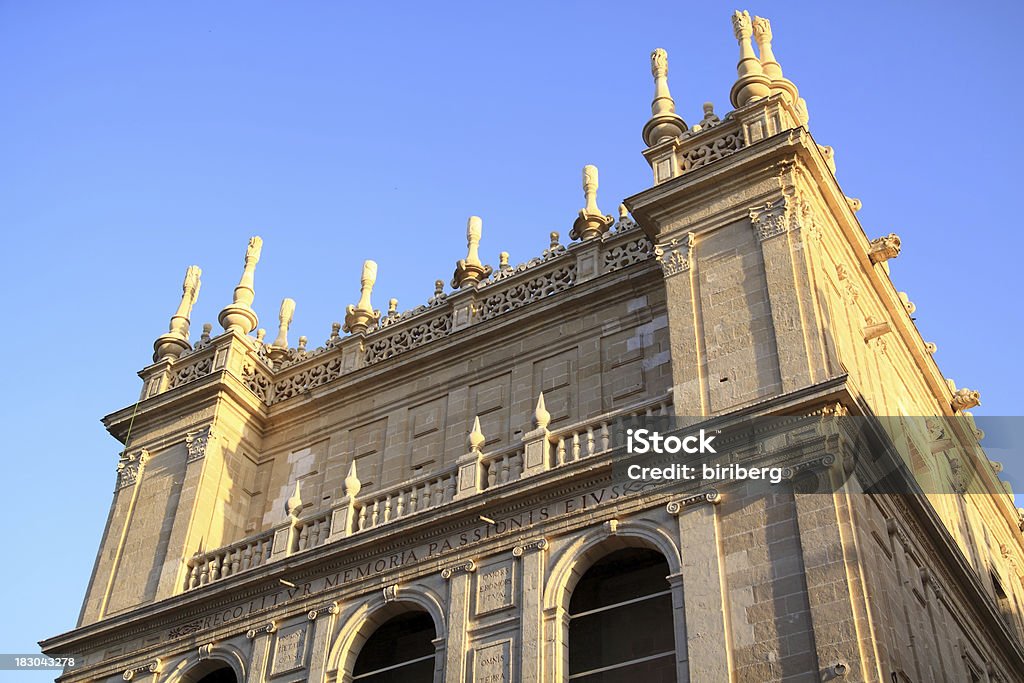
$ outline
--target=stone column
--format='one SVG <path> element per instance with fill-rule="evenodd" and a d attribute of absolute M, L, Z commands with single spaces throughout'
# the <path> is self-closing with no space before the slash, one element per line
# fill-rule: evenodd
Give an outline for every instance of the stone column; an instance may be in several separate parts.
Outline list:
<path fill-rule="evenodd" d="M 732 668 L 731 637 L 723 591 L 724 575 L 716 504 L 722 499 L 716 490 L 709 490 L 669 503 L 666 510 L 677 517 L 682 559 L 680 575 L 668 578 L 673 588 L 673 606 L 683 597 L 684 624 L 676 620 L 677 677 L 692 683 L 718 683 L 732 680 Z"/>
<path fill-rule="evenodd" d="M 447 619 L 448 631 L 446 650 L 445 683 L 464 683 L 467 679 L 468 628 L 470 601 L 470 574 L 475 571 L 476 565 L 471 559 L 447 568 L 442 571 L 442 577 L 449 581 L 449 595 Z"/>
<path fill-rule="evenodd" d="M 543 599 L 545 557 L 548 544 L 544 538 L 513 547 L 513 555 L 520 558 L 521 584 L 520 626 L 521 658 L 521 683 L 544 683 L 543 668 L 544 646 L 542 605 Z"/>

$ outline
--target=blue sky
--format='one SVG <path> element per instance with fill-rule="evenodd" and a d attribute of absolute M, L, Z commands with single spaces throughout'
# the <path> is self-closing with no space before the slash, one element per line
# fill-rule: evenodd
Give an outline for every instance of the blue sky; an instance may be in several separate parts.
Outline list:
<path fill-rule="evenodd" d="M 589 162 L 601 168 L 600 205 L 611 214 L 622 198 L 650 186 L 651 174 L 639 151 L 652 93 L 647 55 L 657 46 L 669 50 L 671 88 L 681 115 L 692 125 L 709 99 L 724 116 L 738 52 L 729 21 L 731 3 L 378 3 L 362 8 L 339 2 L 18 2 L 0 0 L 0 226 L 4 242 L 6 364 L 0 396 L 6 430 L 7 514 L 0 652 L 33 651 L 35 640 L 73 628 L 109 507 L 119 444 L 104 433 L 99 417 L 136 401 L 141 369 L 176 306 L 186 265 L 203 267 L 202 290 L 192 318 L 194 336 L 230 299 L 250 234 L 265 238 L 254 303 L 265 327 L 273 328 L 282 297 L 298 301 L 292 335 L 320 345 L 357 295 L 362 259 L 378 261 L 377 307 L 395 295 L 403 310 L 422 303 L 465 253 L 466 216 L 483 216 L 482 255 L 492 264 L 505 249 L 515 264 L 541 252 L 552 229 L 566 235 L 581 204 L 580 168 Z M 865 202 L 859 217 L 869 234 L 900 233 L 904 249 L 892 266 L 893 278 L 917 305 L 916 320 L 946 376 L 983 393 L 978 415 L 1020 415 L 1020 221 L 1022 140 L 1011 118 L 1022 109 L 1016 7 L 967 3 L 807 3 L 748 4 L 773 20 L 775 55 L 808 102 L 815 140 L 833 147 L 844 192 Z"/>

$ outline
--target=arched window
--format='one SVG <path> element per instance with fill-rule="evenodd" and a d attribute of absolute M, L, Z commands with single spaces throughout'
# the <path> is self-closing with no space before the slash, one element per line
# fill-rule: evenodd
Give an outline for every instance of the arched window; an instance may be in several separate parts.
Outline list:
<path fill-rule="evenodd" d="M 431 683 L 433 679 L 435 652 L 434 640 L 436 635 L 433 619 L 426 612 L 414 611 L 397 615 L 380 625 L 361 648 L 353 669 L 352 683 Z"/>
<path fill-rule="evenodd" d="M 610 553 L 591 566 L 575 587 L 569 604 L 568 666 L 569 680 L 575 683 L 676 683 L 676 659 L 672 600 L 667 576 L 670 572 L 666 559 L 659 552 L 637 548 L 627 548 Z"/>
<path fill-rule="evenodd" d="M 187 672 L 179 679 L 181 683 L 239 683 L 239 679 L 234 669 L 223 660 L 213 658 L 201 662 L 189 668 Z"/>

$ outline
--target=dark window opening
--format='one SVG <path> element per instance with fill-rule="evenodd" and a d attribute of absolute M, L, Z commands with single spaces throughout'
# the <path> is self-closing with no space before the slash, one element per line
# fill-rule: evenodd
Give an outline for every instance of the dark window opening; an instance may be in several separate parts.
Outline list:
<path fill-rule="evenodd" d="M 407 612 L 394 617 L 379 626 L 362 647 L 353 669 L 353 682 L 364 683 L 431 683 L 433 679 L 436 634 L 432 618 L 426 612 Z"/>
<path fill-rule="evenodd" d="M 676 660 L 672 600 L 668 580 L 669 569 L 666 559 L 659 553 L 645 549 L 628 548 L 610 553 L 592 566 L 579 581 L 570 600 L 569 645 L 569 680 L 575 683 L 676 683 Z"/>

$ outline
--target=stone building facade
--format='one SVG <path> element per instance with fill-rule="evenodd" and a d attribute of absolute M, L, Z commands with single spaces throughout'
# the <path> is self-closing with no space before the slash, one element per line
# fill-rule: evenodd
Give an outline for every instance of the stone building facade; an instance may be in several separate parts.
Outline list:
<path fill-rule="evenodd" d="M 900 252 L 897 235 L 870 239 L 834 177 L 834 155 L 808 133 L 808 108 L 773 56 L 768 21 L 737 12 L 732 21 L 741 52 L 730 112 L 689 126 L 675 113 L 664 50 L 651 54 L 656 96 L 643 134 L 654 183 L 607 216 L 597 205 L 597 169 L 583 169 L 585 203 L 564 246 L 554 233 L 549 248 L 523 265 L 484 266 L 479 256 L 481 222 L 469 219 L 467 254 L 425 305 L 406 312 L 373 309 L 374 263 L 365 264 L 359 298 L 322 347 L 289 346 L 290 300 L 283 302 L 274 342 L 255 332 L 254 274 L 262 243 L 253 237 L 234 299 L 219 315 L 224 333 L 189 341 L 189 314 L 199 289 L 199 269 L 188 269 L 180 305 L 146 369 L 140 401 L 106 417 L 105 426 L 124 443 L 111 510 L 77 628 L 43 642 L 44 652 L 79 655 L 61 681 L 447 681 L 750 681 L 1005 682 L 1024 680 L 1024 552 L 1019 515 L 966 410 L 978 403 L 978 393 L 956 387 L 942 375 L 911 317 L 913 306 L 891 281 L 888 262 Z M 749 482 L 655 488 L 617 478 L 623 418 L 674 416 L 688 425 L 740 423 L 765 415 L 789 420 L 790 432 L 758 442 L 787 464 L 787 478 L 767 492 Z M 897 450 L 919 491 L 875 487 L 870 462 L 851 457 L 864 437 L 835 416 L 856 418 Z M 812 492 L 799 485 L 801 471 L 832 485 Z"/>

